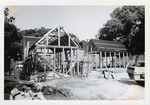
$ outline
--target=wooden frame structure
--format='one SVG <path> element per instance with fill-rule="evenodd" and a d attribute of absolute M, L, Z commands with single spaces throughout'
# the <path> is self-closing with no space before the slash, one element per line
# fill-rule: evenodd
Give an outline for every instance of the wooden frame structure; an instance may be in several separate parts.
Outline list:
<path fill-rule="evenodd" d="M 110 69 L 112 68 L 116 68 L 114 69 L 118 68 L 116 67 L 123 68 L 121 67 L 125 68 L 129 60 L 129 55 L 126 48 L 125 47 L 125 46 L 120 43 L 112 41 L 100 40 L 95 39 L 91 39 L 88 44 L 88 57 L 89 55 L 91 59 L 90 60 L 92 67 L 90 68 L 96 68 L 94 69 L 99 70 L 101 71 L 100 76 L 100 78 L 102 73 L 103 73 L 105 78 L 106 78 L 105 73 L 105 71 L 109 73 L 108 74 L 107 78 L 109 78 L 110 73 L 112 76 L 112 78 L 114 78 L 112 74 L 114 72 Z"/>
<path fill-rule="evenodd" d="M 77 75 L 77 76 L 81 75 L 81 71 L 79 69 L 79 48 L 78 44 L 74 41 L 68 33 L 66 33 L 62 26 L 57 26 L 47 32 L 43 37 L 36 41 L 33 45 L 29 47 L 30 41 L 28 44 L 27 49 L 26 47 L 27 52 L 27 56 L 32 56 L 33 62 L 35 62 L 34 69 L 39 71 L 39 66 L 41 66 L 44 70 L 44 74 L 46 74 L 48 70 L 53 72 L 61 78 L 65 77 L 65 75 L 71 75 L 69 76 Z"/>

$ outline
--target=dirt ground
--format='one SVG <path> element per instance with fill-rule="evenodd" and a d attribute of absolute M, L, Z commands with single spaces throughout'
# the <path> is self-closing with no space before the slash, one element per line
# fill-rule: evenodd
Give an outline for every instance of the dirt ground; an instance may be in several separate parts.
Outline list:
<path fill-rule="evenodd" d="M 129 79 L 125 69 L 116 69 L 114 72 L 114 78 L 116 79 L 112 79 L 110 78 L 109 80 L 102 77 L 103 78 L 98 77 L 100 76 L 100 72 L 98 71 L 92 71 L 87 78 L 69 77 L 67 77 L 63 79 L 52 79 L 54 80 L 49 79 L 45 82 L 42 83 L 43 86 L 52 86 L 61 89 L 67 89 L 70 91 L 70 95 L 67 97 L 60 96 L 59 94 L 56 94 L 52 96 L 48 95 L 45 96 L 46 99 L 51 100 L 144 100 L 144 95 L 145 87 L 143 86 L 138 85 L 135 81 Z"/>

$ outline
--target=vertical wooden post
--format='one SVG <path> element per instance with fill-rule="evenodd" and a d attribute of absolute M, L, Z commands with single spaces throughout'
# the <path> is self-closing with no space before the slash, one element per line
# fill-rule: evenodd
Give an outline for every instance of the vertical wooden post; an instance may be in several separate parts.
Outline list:
<path fill-rule="evenodd" d="M 126 53 L 127 60 L 127 64 L 129 60 L 128 56 L 128 53 Z"/>
<path fill-rule="evenodd" d="M 56 71 L 56 63 L 55 65 L 56 61 L 56 48 L 54 46 L 54 71 Z"/>
<path fill-rule="evenodd" d="M 44 57 L 46 61 L 46 47 L 44 47 Z M 46 64 L 44 62 L 44 72 L 46 75 Z"/>
<path fill-rule="evenodd" d="M 77 76 L 79 76 L 79 50 L 78 48 L 76 52 L 77 54 L 77 60 L 78 58 L 77 65 Z"/>
<path fill-rule="evenodd" d="M 37 70 L 37 65 L 38 61 L 37 54 L 37 48 L 35 46 L 35 70 Z"/>
<path fill-rule="evenodd" d="M 95 67 L 96 71 L 98 67 L 97 62 L 97 53 L 95 51 L 95 61 L 96 69 Z"/>
<path fill-rule="evenodd" d="M 123 66 L 125 69 L 125 56 L 123 51 Z"/>
<path fill-rule="evenodd" d="M 116 68 L 116 52 L 114 52 L 114 55 L 115 59 L 114 57 L 115 61 L 114 60 L 115 63 L 115 70 Z"/>
<path fill-rule="evenodd" d="M 29 52 L 29 46 L 30 42 L 28 40 L 27 45 L 26 54 L 26 58 L 28 56 Z"/>
<path fill-rule="evenodd" d="M 112 67 L 112 63 L 111 56 L 111 52 L 109 52 L 109 59 L 110 69 Z"/>
<path fill-rule="evenodd" d="M 105 63 L 105 67 L 107 67 L 107 53 L 105 51 L 105 61 L 106 59 Z"/>
<path fill-rule="evenodd" d="M 101 79 L 102 71 L 102 52 L 100 52 L 100 77 Z"/>
<path fill-rule="evenodd" d="M 63 55 L 62 53 L 63 59 L 62 57 L 63 63 L 63 76 L 64 74 L 64 68 L 65 64 L 64 63 L 65 59 L 64 55 L 65 57 L 64 49 L 63 47 Z"/>
<path fill-rule="evenodd" d="M 70 36 L 68 36 L 68 46 L 70 46 Z"/>
<path fill-rule="evenodd" d="M 73 64 L 73 49 L 71 47 L 71 67 Z M 72 70 L 72 76 L 74 72 L 74 67 Z"/>
<path fill-rule="evenodd" d="M 72 67 L 72 47 L 70 50 L 70 67 Z M 73 70 L 74 69 L 70 70 L 70 71 L 71 77 L 72 75 L 73 71 L 72 73 Z"/>
<path fill-rule="evenodd" d="M 48 45 L 49 36 L 47 34 L 46 41 L 46 45 Z"/>
<path fill-rule="evenodd" d="M 101 62 L 100 51 L 99 54 L 99 66 L 101 69 Z"/>
<path fill-rule="evenodd" d="M 58 29 L 58 46 L 60 46 L 60 26 Z"/>
<path fill-rule="evenodd" d="M 120 51 L 119 53 L 119 66 L 121 69 L 121 62 L 120 55 Z"/>
<path fill-rule="evenodd" d="M 88 70 L 87 74 L 89 74 L 90 67 L 90 63 L 89 54 L 87 51 L 87 70 Z"/>
<path fill-rule="evenodd" d="M 57 56 L 58 54 L 58 68 L 60 68 L 60 53 L 58 52 Z"/>
<path fill-rule="evenodd" d="M 62 73 L 62 53 L 60 51 L 60 67 Z"/>

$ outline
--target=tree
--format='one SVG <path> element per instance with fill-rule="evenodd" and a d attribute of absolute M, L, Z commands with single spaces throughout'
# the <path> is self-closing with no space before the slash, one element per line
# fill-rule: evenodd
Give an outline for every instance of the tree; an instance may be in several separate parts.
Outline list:
<path fill-rule="evenodd" d="M 73 33 L 69 33 L 70 37 L 77 42 L 79 42 L 79 38 L 75 35 Z"/>
<path fill-rule="evenodd" d="M 49 31 L 50 29 L 43 27 L 40 28 L 38 29 L 39 28 L 31 29 L 22 30 L 19 32 L 20 36 L 24 37 L 22 36 L 28 36 L 41 37 Z"/>
<path fill-rule="evenodd" d="M 107 40 L 111 40 L 112 41 L 117 39 L 121 37 L 123 32 L 123 25 L 120 20 L 113 18 L 115 19 L 108 20 L 104 27 L 99 30 L 99 33 L 100 39 Z"/>
<path fill-rule="evenodd" d="M 145 52 L 144 50 L 145 48 L 145 30 L 144 32 L 145 26 L 145 11 L 144 6 L 122 6 L 124 7 L 116 8 L 111 14 L 111 20 L 107 21 L 103 28 L 101 28 L 98 35 L 99 35 L 99 39 L 103 39 L 112 40 L 118 41 L 124 44 L 132 54 L 141 54 Z"/>
<path fill-rule="evenodd" d="M 17 28 L 13 23 L 14 20 L 15 22 L 15 18 L 11 16 L 9 16 L 9 9 L 7 8 L 5 8 L 4 13 L 4 17 L 5 15 L 4 20 L 4 49 L 5 53 L 7 53 L 10 58 L 15 58 L 13 59 L 17 60 L 17 54 L 20 53 L 21 53 L 19 47 L 17 46 L 21 46 L 20 45 L 19 43 L 21 38 L 18 34 L 18 30 Z M 15 46 L 12 45 L 16 44 L 15 45 Z M 17 51 L 16 49 L 17 48 Z"/>

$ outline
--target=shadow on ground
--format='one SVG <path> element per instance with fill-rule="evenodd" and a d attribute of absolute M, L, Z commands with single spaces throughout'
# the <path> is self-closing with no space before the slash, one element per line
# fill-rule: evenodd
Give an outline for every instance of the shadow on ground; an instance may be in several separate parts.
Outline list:
<path fill-rule="evenodd" d="M 120 78 L 122 79 L 118 80 L 119 82 L 124 84 L 131 85 L 136 85 L 137 83 L 133 80 L 128 79 L 124 78 Z"/>
<path fill-rule="evenodd" d="M 145 82 L 141 81 L 137 81 L 136 83 L 136 81 L 124 78 L 120 78 L 122 79 L 118 80 L 119 82 L 124 84 L 131 85 L 138 85 L 144 87 L 145 87 Z"/>

